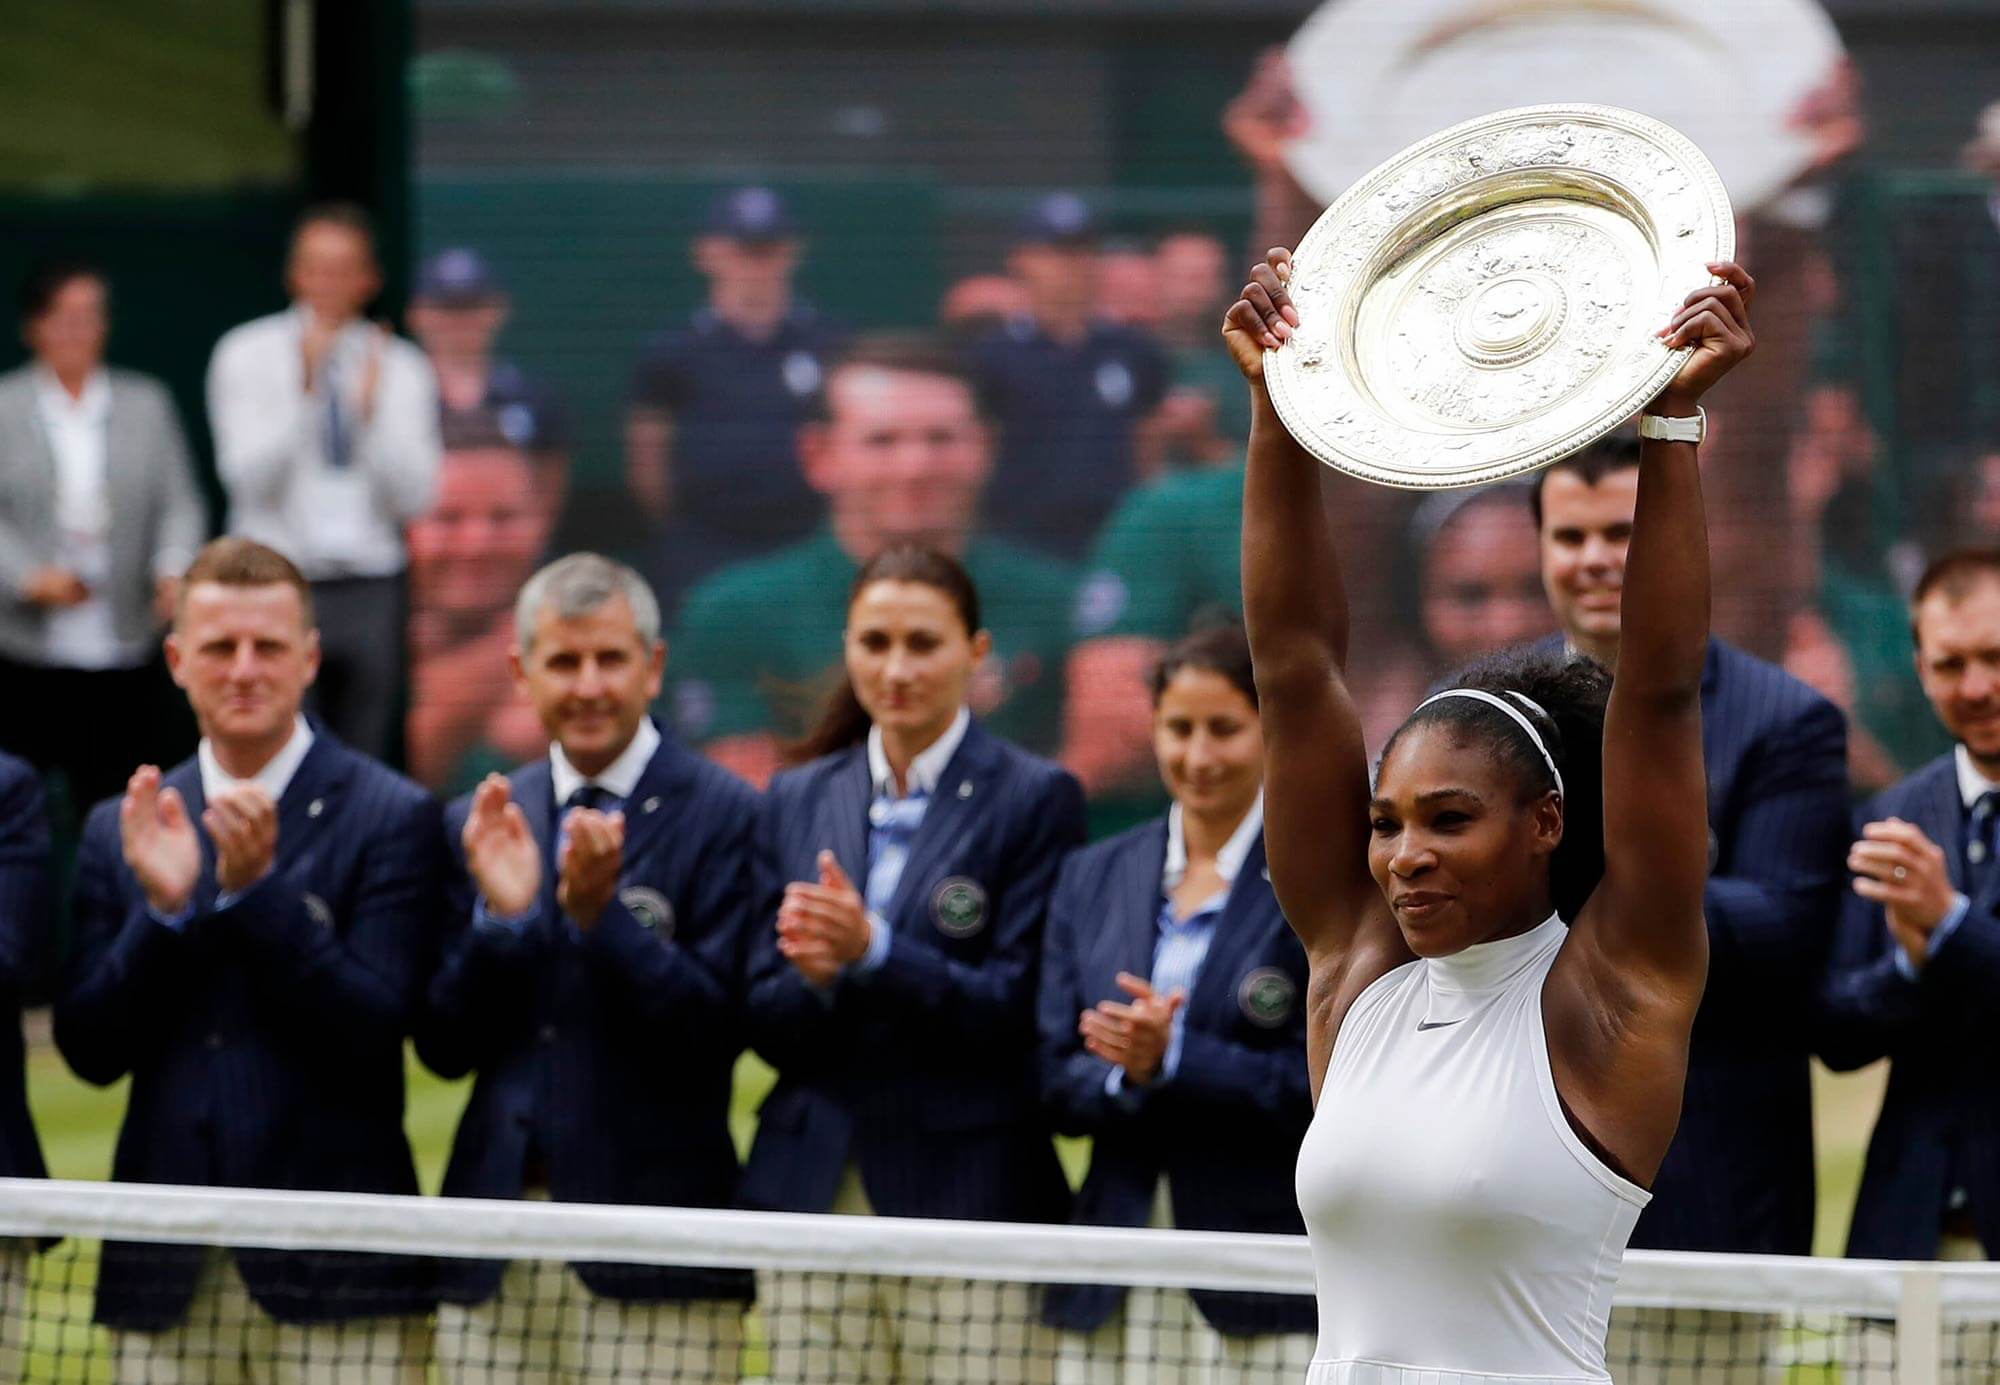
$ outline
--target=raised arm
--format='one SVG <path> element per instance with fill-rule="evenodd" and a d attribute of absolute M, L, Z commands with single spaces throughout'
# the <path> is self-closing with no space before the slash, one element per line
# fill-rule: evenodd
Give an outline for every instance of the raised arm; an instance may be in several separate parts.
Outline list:
<path fill-rule="evenodd" d="M 1609 988 L 1624 997 L 1666 1002 L 1690 1022 L 1707 972 L 1707 937 L 1701 906 L 1708 868 L 1707 796 L 1701 737 L 1701 681 L 1709 637 L 1710 580 L 1707 539 L 1696 446 L 1648 439 L 1642 447 L 1637 505 L 1623 588 L 1620 648 L 1606 715 L 1603 770 L 1605 874 L 1578 921 L 1577 932 Z M 1694 291 L 1663 332 L 1667 347 L 1694 346 L 1694 353 L 1646 412 L 1668 418 L 1693 417 L 1701 396 L 1755 347 L 1748 320 L 1754 281 L 1734 263 L 1710 266 L 1723 282 Z"/>
<path fill-rule="evenodd" d="M 1272 248 L 1225 318 L 1223 336 L 1252 391 L 1253 418 L 1246 467 L 1242 528 L 1243 607 L 1258 691 L 1267 767 L 1266 838 L 1272 881 L 1283 911 L 1315 964 L 1344 961 L 1366 919 L 1393 931 L 1394 923 L 1367 868 L 1368 767 L 1362 726 L 1344 678 L 1349 620 L 1348 603 L 1321 496 L 1322 466 L 1284 429 L 1263 379 L 1264 352 L 1287 340 L 1299 317 L 1284 287 L 1292 272 L 1289 250 Z"/>

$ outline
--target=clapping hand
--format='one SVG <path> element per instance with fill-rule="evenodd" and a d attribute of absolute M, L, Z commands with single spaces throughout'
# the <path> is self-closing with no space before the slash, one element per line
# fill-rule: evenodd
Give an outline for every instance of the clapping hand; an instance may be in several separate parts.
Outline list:
<path fill-rule="evenodd" d="M 1171 1038 L 1173 1019 L 1185 1001 L 1185 992 L 1178 988 L 1163 996 L 1156 993 L 1145 979 L 1123 971 L 1116 977 L 1119 987 L 1134 999 L 1129 1005 L 1107 1000 L 1080 1015 L 1078 1027 L 1088 1052 L 1124 1070 L 1127 1081 L 1143 1086 L 1158 1076 Z"/>
<path fill-rule="evenodd" d="M 820 879 L 816 882 L 793 882 L 787 886 L 777 918 L 778 949 L 810 984 L 821 987 L 829 986 L 844 967 L 865 957 L 872 934 L 864 901 L 829 850 L 820 851 L 816 863 Z"/>
<path fill-rule="evenodd" d="M 511 800 L 509 783 L 503 775 L 491 774 L 476 788 L 461 837 L 469 872 L 489 912 L 508 919 L 526 914 L 534 907 L 541 891 L 541 862 L 539 849 L 520 807 Z"/>
<path fill-rule="evenodd" d="M 217 884 L 222 894 L 238 894 L 252 887 L 272 869 L 278 833 L 277 804 L 268 791 L 256 784 L 236 784 L 214 794 L 202 816 L 202 823 L 217 851 Z"/>
<path fill-rule="evenodd" d="M 572 811 L 565 820 L 566 838 L 559 852 L 557 898 L 562 911 L 585 933 L 591 929 L 614 893 L 621 870 L 625 820 L 623 811 L 604 812 L 581 808 Z"/>
<path fill-rule="evenodd" d="M 201 847 L 182 797 L 176 789 L 162 786 L 161 772 L 156 766 L 144 765 L 131 776 L 119 807 L 119 822 L 123 855 L 153 911 L 168 917 L 180 914 L 189 904 L 201 871 Z"/>
<path fill-rule="evenodd" d="M 1951 883 L 1944 853 L 1920 828 L 1897 817 L 1865 824 L 1862 838 L 1851 845 L 1847 865 L 1855 877 L 1851 886 L 1860 897 L 1882 904 L 1890 934 L 1915 967 L 1921 968 L 1927 957 L 1931 936 L 1952 907 L 1957 894 Z"/>

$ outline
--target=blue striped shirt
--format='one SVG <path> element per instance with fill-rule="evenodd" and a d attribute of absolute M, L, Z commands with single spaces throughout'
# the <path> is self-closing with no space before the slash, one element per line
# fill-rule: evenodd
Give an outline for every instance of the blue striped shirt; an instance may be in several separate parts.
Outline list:
<path fill-rule="evenodd" d="M 1188 865 L 1181 805 L 1174 804 L 1168 817 L 1168 841 L 1149 984 L 1157 995 L 1167 995 L 1177 989 L 1190 996 L 1198 981 L 1220 919 L 1226 908 L 1236 879 L 1264 824 L 1262 792 L 1217 855 L 1216 866 L 1224 887 L 1200 903 L 1184 917 L 1176 917 L 1172 894 L 1184 879 Z M 1171 1081 L 1178 1069 L 1184 1043 L 1185 1005 L 1173 1015 L 1168 1045 L 1154 1083 Z M 1106 1077 L 1106 1092 L 1129 1104 L 1137 1101 L 1138 1093 L 1126 1089 L 1123 1069 L 1114 1065 Z"/>

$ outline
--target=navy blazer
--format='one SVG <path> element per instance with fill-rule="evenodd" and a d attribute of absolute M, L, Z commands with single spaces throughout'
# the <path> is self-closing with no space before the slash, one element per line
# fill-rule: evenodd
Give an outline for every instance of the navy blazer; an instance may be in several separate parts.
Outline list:
<path fill-rule="evenodd" d="M 51 837 L 40 778 L 29 763 L 0 753 L 0 1001 L 9 1022 L 0 1026 L 0 1177 L 45 1177 L 46 1168 L 26 1100 L 23 1041 L 18 1017 L 25 998 L 39 986 L 50 930 Z"/>
<path fill-rule="evenodd" d="M 404 1043 L 430 970 L 445 858 L 439 806 L 416 785 L 340 743 L 315 723 L 315 740 L 280 800 L 275 865 L 261 881 L 220 909 L 212 845 L 202 836 L 203 870 L 184 932 L 155 921 L 122 856 L 117 799 L 98 804 L 86 821 L 76 869 L 74 946 L 67 985 L 55 1008 L 55 1040 L 78 1075 L 100 1085 L 133 1078 L 111 1176 L 133 1182 L 416 1194 L 417 1180 L 404 1129 Z M 311 1321 L 427 1311 L 435 1298 L 422 1263 L 405 1257 L 238 1249 L 235 1260 L 254 1299 L 280 1321 Z M 199 1247 L 105 1244 L 97 1287 L 96 1320 L 114 1327 L 153 1331 L 183 1318 L 204 1253 Z M 165 776 L 198 824 L 204 805 L 200 771 L 192 758 Z"/>
<path fill-rule="evenodd" d="M 758 912 L 749 947 L 748 1017 L 753 1045 L 779 1072 L 777 1085 L 762 1107 L 742 1191 L 746 1206 L 817 1213 L 832 1206 L 847 1161 L 856 1162 L 872 1207 L 883 1215 L 1057 1222 L 1066 1221 L 1070 1197 L 1039 1105 L 1035 1052 L 1035 988 L 1047 902 L 1061 857 L 1085 835 L 1082 793 L 1068 773 L 991 735 L 974 721 L 946 768 L 913 841 L 897 894 L 884 914 L 894 940 L 879 972 L 840 978 L 830 996 L 814 991 L 777 950 L 774 920 L 787 882 L 817 880 L 816 854 L 829 848 L 852 880 L 865 882 L 871 785 L 865 747 L 857 745 L 776 777 L 761 812 L 755 856 Z"/>
<path fill-rule="evenodd" d="M 1074 853 L 1063 866 L 1049 910 L 1038 1002 L 1042 1092 L 1059 1131 L 1095 1137 L 1074 1220 L 1081 1225 L 1146 1226 L 1161 1175 L 1169 1180 L 1175 1226 L 1186 1229 L 1304 1235 L 1293 1185 L 1296 1157 L 1312 1115 L 1306 1047 L 1307 958 L 1274 899 L 1261 834 L 1242 865 L 1185 1008 L 1182 1056 L 1173 1079 L 1138 1089 L 1131 1107 L 1106 1095 L 1110 1064 L 1086 1051 L 1077 1029 L 1080 1013 L 1104 1000 L 1129 1001 L 1115 981 L 1120 971 L 1150 977 L 1156 945 L 1168 832 L 1161 818 Z M 1317 1322 L 1314 1298 L 1194 1290 L 1195 1304 L 1217 1330 L 1235 1334 L 1313 1331 Z M 1124 1287 L 1063 1285 L 1047 1290 L 1044 1317 L 1053 1326 L 1085 1331 L 1100 1327 L 1125 1298 Z"/>
<path fill-rule="evenodd" d="M 465 869 L 461 835 L 472 797 L 459 798 L 445 812 L 452 860 L 447 935 L 417 1036 L 418 1055 L 445 1078 L 477 1074 L 442 1186 L 445 1196 L 519 1198 L 531 1153 L 545 1167 L 550 1196 L 559 1201 L 705 1207 L 733 1206 L 738 1164 L 728 1125 L 734 1063 L 743 1045 L 739 1011 L 741 947 L 752 908 L 749 859 L 757 796 L 746 784 L 664 736 L 624 808 L 627 830 L 617 893 L 588 933 L 578 933 L 557 907 L 556 837 L 560 815 L 546 756 L 513 772 L 512 793 L 542 849 L 542 891 L 535 915 L 520 931 L 472 924 L 478 890 Z M 751 1298 L 755 1286 L 750 1272 L 583 1263 L 577 1272 L 594 1293 L 621 1299 Z M 443 1267 L 443 1294 L 456 1301 L 478 1302 L 498 1291 L 501 1262 L 460 1260 Z"/>
<path fill-rule="evenodd" d="M 1964 921 L 1928 959 L 1914 982 L 1899 971 L 1882 907 L 1849 892 L 1840 911 L 1836 944 L 1825 987 L 1822 1057 L 1835 1070 L 1851 1070 L 1886 1056 L 1892 1060 L 1887 1090 L 1871 1139 L 1847 1247 L 1849 1256 L 1920 1260 L 1936 1258 L 1947 1197 L 1956 1187 L 1966 1190 L 1977 1234 L 1990 1251 L 2000 1247 L 2000 1064 L 1994 1057 L 1991 1016 L 2000 1000 L 2000 871 L 1995 871 L 1972 902 Z M 1861 824 L 1893 815 L 1912 822 L 1944 850 L 1953 886 L 1965 889 L 1965 809 L 1958 789 L 1954 756 L 1947 753 L 1865 805 L 1855 819 L 1856 836 Z"/>
<path fill-rule="evenodd" d="M 1815 1185 L 1809 1063 L 1817 992 L 1828 952 L 1849 835 L 1845 719 L 1832 703 L 1774 665 L 1712 638 L 1700 685 L 1712 868 L 1703 899 L 1710 945 L 1707 985 L 1693 1028 L 1681 1120 L 1630 1242 L 1634 1248 L 1809 1255 L 1813 1230 Z M 1537 648 L 1560 651 L 1560 637 Z"/>

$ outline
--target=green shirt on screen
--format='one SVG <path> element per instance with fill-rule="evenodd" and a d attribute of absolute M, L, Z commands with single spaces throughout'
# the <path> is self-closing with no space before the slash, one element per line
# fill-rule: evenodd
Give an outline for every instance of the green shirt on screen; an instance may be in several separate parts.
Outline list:
<path fill-rule="evenodd" d="M 1117 508 L 1100 534 L 1077 595 L 1072 631 L 1079 641 L 1111 636 L 1137 637 L 1169 642 L 1187 633 L 1198 614 L 1238 615 L 1241 608 L 1240 547 L 1244 467 L 1236 465 L 1175 473 L 1131 493 Z"/>
<path fill-rule="evenodd" d="M 1240 537 L 1244 468 L 1238 464 L 1175 472 L 1128 495 L 1105 524 L 1077 592 L 1072 629 L 1078 643 L 1100 638 L 1138 638 L 1170 643 L 1188 632 L 1199 616 L 1241 614 Z M 1088 806 L 1092 839 L 1131 827 L 1165 810 L 1165 789 L 1150 781 L 1135 788 L 1096 795 Z"/>
<path fill-rule="evenodd" d="M 772 555 L 726 567 L 688 593 L 669 649 L 671 718 L 685 738 L 696 745 L 765 731 L 789 740 L 805 732 L 825 695 L 838 683 L 848 592 L 859 567 L 825 527 L 812 537 Z M 992 731 L 1036 752 L 1053 753 L 1059 742 L 1073 572 L 1059 562 L 997 540 L 978 538 L 961 557 L 979 595 L 984 621 L 993 639 L 993 652 L 973 684 L 971 704 Z"/>
<path fill-rule="evenodd" d="M 1239 446 L 1247 444 L 1251 421 L 1250 395 L 1240 371 L 1226 347 L 1218 341 L 1175 349 L 1170 354 L 1170 389 L 1189 389 L 1207 395 L 1215 405 L 1215 427 L 1218 434 Z"/>

